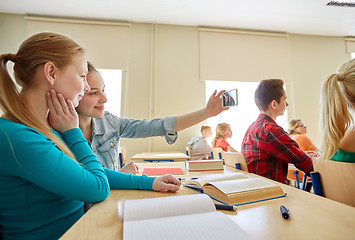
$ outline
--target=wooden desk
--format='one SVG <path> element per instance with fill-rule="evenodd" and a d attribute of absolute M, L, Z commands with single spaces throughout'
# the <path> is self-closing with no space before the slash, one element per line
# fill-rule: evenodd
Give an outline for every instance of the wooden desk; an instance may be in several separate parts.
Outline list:
<path fill-rule="evenodd" d="M 189 156 L 184 153 L 176 152 L 146 152 L 138 154 L 137 154 L 131 157 L 131 160 L 136 162 L 140 162 L 144 161 L 149 162 L 153 161 L 154 162 L 168 162 L 185 161 L 190 158 Z"/>
<path fill-rule="evenodd" d="M 287 195 L 286 197 L 262 202 L 239 206 L 236 213 L 225 211 L 232 219 L 255 239 L 268 239 L 272 240 L 279 239 L 353 239 L 355 235 L 355 208 L 285 185 L 280 184 Z M 122 203 L 124 200 L 133 199 L 150 198 L 190 194 L 197 194 L 197 191 L 182 186 L 178 193 L 162 193 L 149 191 L 133 190 L 112 190 L 108 198 L 104 201 L 95 205 L 70 229 L 63 235 L 62 240 L 70 239 L 122 239 L 122 221 L 119 217 L 118 208 L 118 202 Z M 281 216 L 280 209 L 280 205 L 285 205 L 291 212 L 290 219 L 284 220 Z M 237 170 L 226 167 L 225 172 L 232 172 Z M 251 177 L 259 177 L 253 174 L 250 174 Z M 120 215 L 123 213 L 120 208 Z"/>

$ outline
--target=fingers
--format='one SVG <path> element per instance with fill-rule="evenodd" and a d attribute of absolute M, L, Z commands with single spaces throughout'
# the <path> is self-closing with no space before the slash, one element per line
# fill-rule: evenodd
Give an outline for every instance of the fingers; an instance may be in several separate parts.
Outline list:
<path fill-rule="evenodd" d="M 179 190 L 180 186 L 179 186 L 172 184 L 165 184 L 164 188 L 165 187 L 164 191 L 175 192 Z"/>
<path fill-rule="evenodd" d="M 76 115 L 77 113 L 73 104 L 68 98 L 66 102 L 67 102 L 68 109 L 70 114 L 72 115 Z"/>
<path fill-rule="evenodd" d="M 222 94 L 226 92 L 226 90 L 221 90 L 217 95 L 217 96 L 215 97 L 220 98 Z M 217 91 L 216 89 L 215 93 Z"/>
<path fill-rule="evenodd" d="M 69 114 L 70 110 L 69 112 L 69 108 L 67 102 L 64 98 L 62 94 L 58 94 L 57 97 L 58 100 L 60 104 L 61 110 L 62 110 L 64 114 Z"/>
<path fill-rule="evenodd" d="M 47 93 L 46 91 L 46 96 L 48 108 L 49 108 L 50 112 L 55 113 L 56 113 L 54 107 L 52 99 L 49 90 Z"/>
<path fill-rule="evenodd" d="M 182 185 L 181 184 L 181 183 L 177 178 L 170 174 L 162 176 L 164 177 L 164 182 L 174 184 L 178 186 Z"/>
<path fill-rule="evenodd" d="M 63 114 L 64 112 L 60 101 L 59 100 L 55 90 L 53 89 L 50 90 L 50 95 L 53 107 L 53 110 L 54 108 L 56 114 Z M 63 99 L 64 101 L 64 98 Z"/>
<path fill-rule="evenodd" d="M 153 182 L 153 186 L 152 186 L 154 191 L 158 191 L 165 192 L 163 191 L 175 192 L 179 190 L 181 183 L 180 181 L 170 174 L 168 175 L 164 175 L 156 178 Z"/>

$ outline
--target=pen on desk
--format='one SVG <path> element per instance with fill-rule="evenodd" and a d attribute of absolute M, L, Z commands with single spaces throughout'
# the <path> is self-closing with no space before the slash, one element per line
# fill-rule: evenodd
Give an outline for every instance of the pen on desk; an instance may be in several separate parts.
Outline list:
<path fill-rule="evenodd" d="M 233 211 L 237 210 L 237 207 L 232 205 L 216 204 L 215 205 L 216 209 L 219 210 L 226 210 Z"/>
<path fill-rule="evenodd" d="M 281 205 L 280 208 L 281 213 L 283 218 L 286 219 L 288 219 L 290 215 L 290 213 L 289 208 L 288 210 L 285 206 Z"/>
<path fill-rule="evenodd" d="M 186 180 L 194 180 L 199 179 L 197 177 L 194 177 L 190 178 L 179 178 L 178 177 L 179 181 Z"/>

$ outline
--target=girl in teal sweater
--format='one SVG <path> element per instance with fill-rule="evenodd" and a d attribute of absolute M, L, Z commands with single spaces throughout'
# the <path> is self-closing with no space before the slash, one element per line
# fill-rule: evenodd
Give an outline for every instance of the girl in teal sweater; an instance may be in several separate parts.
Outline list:
<path fill-rule="evenodd" d="M 72 40 L 64 36 L 52 33 L 39 33 L 24 41 L 16 54 L 0 54 L 0 104 L 4 113 L 0 121 L 0 231 L 3 239 L 57 239 L 73 225 L 84 213 L 83 207 L 85 202 L 99 202 L 105 200 L 109 194 L 110 189 L 140 189 L 160 191 L 179 191 L 180 182 L 170 175 L 155 178 L 131 175 L 105 169 L 101 165 L 93 153 L 79 128 L 77 115 L 75 108 L 85 92 L 90 89 L 86 80 L 87 70 L 87 62 L 83 49 Z M 13 61 L 16 83 L 20 86 L 20 90 L 7 72 L 7 61 Z"/>

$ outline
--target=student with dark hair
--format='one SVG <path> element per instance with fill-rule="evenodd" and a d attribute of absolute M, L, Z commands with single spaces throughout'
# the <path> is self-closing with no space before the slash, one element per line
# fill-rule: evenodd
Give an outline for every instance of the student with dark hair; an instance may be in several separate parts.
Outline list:
<path fill-rule="evenodd" d="M 255 102 L 260 111 L 259 117 L 248 129 L 242 143 L 242 152 L 245 156 L 247 161 L 248 171 L 277 181 L 283 183 L 287 183 L 286 178 L 288 171 L 288 164 L 293 163 L 299 169 L 303 171 L 308 175 L 313 169 L 312 160 L 298 146 L 281 127 L 275 121 L 277 117 L 283 115 L 285 110 L 288 105 L 283 87 L 283 81 L 279 79 L 270 79 L 261 81 L 255 92 Z"/>

